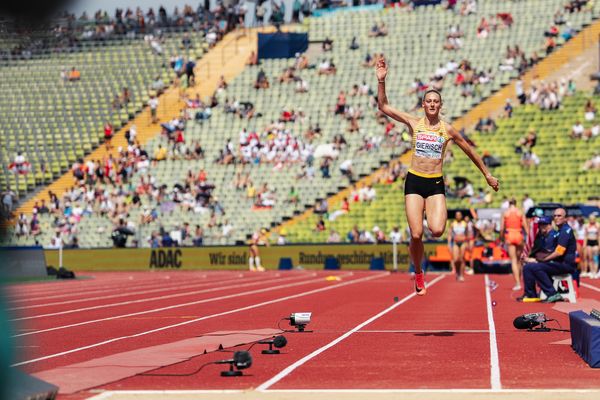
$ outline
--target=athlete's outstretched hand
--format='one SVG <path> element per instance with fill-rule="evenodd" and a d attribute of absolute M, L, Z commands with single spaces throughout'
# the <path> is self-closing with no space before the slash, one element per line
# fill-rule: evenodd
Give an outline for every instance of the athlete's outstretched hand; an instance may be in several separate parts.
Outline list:
<path fill-rule="evenodd" d="M 493 188 L 496 193 L 499 189 L 499 180 L 491 175 L 487 175 L 486 178 L 488 185 Z"/>
<path fill-rule="evenodd" d="M 378 81 L 384 81 L 388 72 L 387 65 L 384 58 L 380 57 L 376 64 L 376 73 Z"/>

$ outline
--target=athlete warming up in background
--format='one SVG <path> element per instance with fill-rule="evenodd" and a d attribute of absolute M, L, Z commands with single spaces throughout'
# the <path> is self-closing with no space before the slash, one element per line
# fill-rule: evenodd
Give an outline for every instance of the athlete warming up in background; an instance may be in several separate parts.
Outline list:
<path fill-rule="evenodd" d="M 261 272 L 265 270 L 261 263 L 260 253 L 259 246 L 269 246 L 268 238 L 267 238 L 265 229 L 262 229 L 258 232 L 254 232 L 249 242 L 249 271 L 259 271 Z"/>
<path fill-rule="evenodd" d="M 378 81 L 378 107 L 384 114 L 406 125 L 412 137 L 412 160 L 405 182 L 405 197 L 407 218 L 411 233 L 409 250 L 412 263 L 415 267 L 415 290 L 418 295 L 424 295 L 426 290 L 421 263 L 423 258 L 424 249 L 422 240 L 423 230 L 423 215 L 425 211 L 430 231 L 434 237 L 439 237 L 444 233 L 447 217 L 447 211 L 445 197 L 445 189 L 442 168 L 445 150 L 449 141 L 454 141 L 481 171 L 489 185 L 497 192 L 499 183 L 488 170 L 482 160 L 460 134 L 449 124 L 440 119 L 440 111 L 443 104 L 441 94 L 436 90 L 427 90 L 422 99 L 422 106 L 426 117 L 420 118 L 398 110 L 390 106 L 386 95 L 385 82 L 388 70 L 385 60 L 381 58 L 376 65 L 376 73 Z"/>

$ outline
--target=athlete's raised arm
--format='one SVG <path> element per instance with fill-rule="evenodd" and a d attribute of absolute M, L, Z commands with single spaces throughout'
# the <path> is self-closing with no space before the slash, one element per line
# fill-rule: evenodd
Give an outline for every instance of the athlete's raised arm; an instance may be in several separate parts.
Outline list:
<path fill-rule="evenodd" d="M 499 186 L 499 182 L 490 172 L 483 162 L 481 158 L 473 149 L 454 127 L 447 123 L 448 130 L 447 128 L 448 133 L 452 139 L 463 151 L 471 160 L 478 168 L 484 176 L 489 186 L 493 188 L 497 193 Z"/>
<path fill-rule="evenodd" d="M 407 113 L 398 110 L 390 106 L 388 103 L 385 87 L 385 80 L 388 70 L 385 60 L 382 56 L 376 63 L 376 73 L 378 81 L 378 94 L 377 98 L 378 102 L 378 108 L 387 116 L 405 124 L 408 126 L 412 133 L 413 126 L 418 120 L 418 118 Z"/>

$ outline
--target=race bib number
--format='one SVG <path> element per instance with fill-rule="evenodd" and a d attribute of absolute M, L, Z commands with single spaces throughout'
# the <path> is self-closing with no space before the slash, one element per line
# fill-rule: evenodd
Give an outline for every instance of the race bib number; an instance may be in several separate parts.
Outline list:
<path fill-rule="evenodd" d="M 416 133 L 415 156 L 433 159 L 441 159 L 442 157 L 443 149 L 445 141 L 444 137 L 432 134 L 426 133 Z"/>

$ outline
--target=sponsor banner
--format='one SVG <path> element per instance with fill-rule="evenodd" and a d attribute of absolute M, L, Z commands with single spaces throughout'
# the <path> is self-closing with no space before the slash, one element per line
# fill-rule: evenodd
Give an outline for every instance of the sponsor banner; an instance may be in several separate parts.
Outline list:
<path fill-rule="evenodd" d="M 247 246 L 215 246 L 213 247 L 194 247 L 147 249 L 64 249 L 63 254 L 63 264 L 67 269 L 79 271 L 175 270 L 213 269 L 218 270 L 241 270 L 248 269 L 249 250 Z M 260 255 L 263 266 L 268 269 L 278 269 L 280 258 L 291 258 L 294 267 L 322 269 L 326 258 L 331 257 L 337 258 L 342 269 L 367 269 L 373 257 L 383 258 L 387 270 L 393 267 L 392 244 L 364 245 L 296 245 L 260 247 Z M 405 243 L 398 245 L 398 270 L 407 270 L 409 265 L 408 247 Z M 45 250 L 47 264 L 58 267 L 58 250 Z M 425 257 L 435 254 L 435 247 L 440 243 L 425 243 Z"/>

